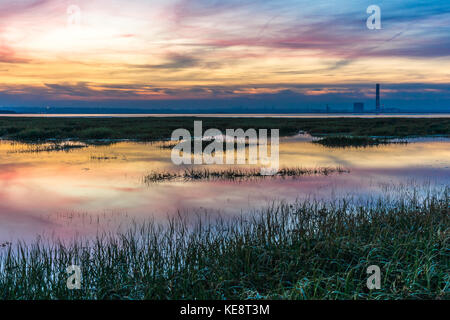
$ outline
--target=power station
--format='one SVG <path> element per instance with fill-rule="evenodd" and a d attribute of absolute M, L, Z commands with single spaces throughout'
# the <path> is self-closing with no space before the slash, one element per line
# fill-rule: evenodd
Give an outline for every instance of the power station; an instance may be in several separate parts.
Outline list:
<path fill-rule="evenodd" d="M 364 102 L 354 102 L 353 105 L 353 113 L 374 113 L 380 114 L 384 110 L 384 105 L 382 110 L 380 98 L 380 84 L 376 83 L 376 97 L 375 108 L 375 112 L 371 108 L 367 108 L 370 110 L 365 110 L 364 106 Z M 330 108 L 328 104 L 326 106 L 326 112 L 328 113 L 330 112 Z"/>
<path fill-rule="evenodd" d="M 380 84 L 376 84 L 376 112 L 379 113 L 381 112 L 380 103 Z"/>

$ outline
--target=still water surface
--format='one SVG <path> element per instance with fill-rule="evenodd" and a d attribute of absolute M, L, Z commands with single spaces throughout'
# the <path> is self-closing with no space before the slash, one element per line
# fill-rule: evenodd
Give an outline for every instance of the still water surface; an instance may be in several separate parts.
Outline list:
<path fill-rule="evenodd" d="M 175 181 L 145 184 L 142 178 L 151 171 L 164 170 L 179 170 L 170 162 L 171 149 L 161 149 L 157 144 L 122 142 L 107 146 L 91 146 L 66 152 L 32 152 L 31 146 L 5 141 L 0 141 L 0 242 L 35 239 L 37 235 L 55 236 L 65 238 L 94 235 L 97 231 L 114 230 L 148 218 L 163 219 L 178 213 L 185 215 L 203 214 L 229 216 L 248 212 L 265 207 L 273 201 L 304 199 L 338 199 L 342 197 L 355 197 L 363 199 L 381 194 L 390 186 L 427 185 L 440 188 L 450 184 L 450 139 L 440 138 L 415 139 L 404 145 L 397 144 L 365 148 L 332 149 L 312 143 L 307 135 L 280 139 L 280 167 L 299 167 L 312 168 L 326 166 L 342 166 L 351 172 L 326 176 L 305 176 L 297 178 L 270 178 L 246 181 Z"/>

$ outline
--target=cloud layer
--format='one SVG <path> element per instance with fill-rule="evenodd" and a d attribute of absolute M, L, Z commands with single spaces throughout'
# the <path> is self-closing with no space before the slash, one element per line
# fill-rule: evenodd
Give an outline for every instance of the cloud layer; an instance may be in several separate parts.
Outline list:
<path fill-rule="evenodd" d="M 382 30 L 369 30 L 366 26 L 366 9 L 373 1 L 317 1 L 271 0 L 265 1 L 243 0 L 159 0 L 155 1 L 133 0 L 94 1 L 82 0 L 22 0 L 18 1 L 0 1 L 0 99 L 0 105 L 32 105 L 41 106 L 56 101 L 130 101 L 130 106 L 137 101 L 206 99 L 210 101 L 225 99 L 283 97 L 290 92 L 300 104 L 334 102 L 368 98 L 375 82 L 384 83 L 385 97 L 400 105 L 419 93 L 425 99 L 420 103 L 431 106 L 438 101 L 448 101 L 448 86 L 450 79 L 450 3 L 446 1 L 380 1 Z M 71 4 L 80 8 L 79 20 L 74 20 L 66 11 Z M 81 21 L 78 26 L 69 21 Z"/>

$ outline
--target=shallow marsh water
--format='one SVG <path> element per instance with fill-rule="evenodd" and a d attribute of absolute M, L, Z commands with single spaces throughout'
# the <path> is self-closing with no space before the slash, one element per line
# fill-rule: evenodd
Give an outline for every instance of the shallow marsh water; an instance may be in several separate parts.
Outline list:
<path fill-rule="evenodd" d="M 324 176 L 304 176 L 296 178 L 271 178 L 234 181 L 172 181 L 144 184 L 144 176 L 150 172 L 161 170 L 171 171 L 181 169 L 171 164 L 171 150 L 162 148 L 158 144 L 123 142 L 105 146 L 91 146 L 63 151 L 37 152 L 33 146 L 7 141 L 0 141 L 0 243 L 19 239 L 34 240 L 38 234 L 65 238 L 94 235 L 97 231 L 107 231 L 128 226 L 132 223 L 152 218 L 160 220 L 179 213 L 183 215 L 195 215 L 201 213 L 226 216 L 242 214 L 265 207 L 274 201 L 292 201 L 304 199 L 338 199 L 344 197 L 353 197 L 363 200 L 387 192 L 393 195 L 411 186 L 442 188 L 450 183 L 450 139 L 440 138 L 423 138 L 410 140 L 408 144 L 396 144 L 362 148 L 328 148 L 311 142 L 311 138 L 306 135 L 280 139 L 280 167 L 300 167 L 309 168 L 341 166 L 351 172 Z"/>

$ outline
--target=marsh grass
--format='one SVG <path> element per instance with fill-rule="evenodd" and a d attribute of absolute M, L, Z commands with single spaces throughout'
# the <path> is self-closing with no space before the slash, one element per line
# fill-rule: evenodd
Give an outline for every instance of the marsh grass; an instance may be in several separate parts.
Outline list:
<path fill-rule="evenodd" d="M 20 147 L 7 153 L 32 153 L 53 152 L 67 152 L 78 149 L 82 149 L 88 147 L 88 145 L 84 143 L 78 142 L 68 141 L 63 142 L 58 142 L 36 143 L 29 143 L 24 145 L 20 145 Z"/>
<path fill-rule="evenodd" d="M 247 149 L 251 147 L 257 147 L 259 142 L 250 141 L 247 137 L 244 141 L 239 141 L 236 139 L 232 145 L 232 147 L 226 146 L 226 141 L 223 142 L 224 147 L 225 146 L 224 151 L 228 151 L 232 150 L 236 151 L 244 149 Z M 169 140 L 166 141 L 161 141 L 156 143 L 156 146 L 162 149 L 171 150 L 183 141 Z M 211 138 L 209 139 L 203 139 L 201 143 L 200 154 L 204 148 L 215 140 Z M 196 155 L 194 144 L 194 140 L 191 140 L 191 153 L 189 154 Z M 215 154 L 215 150 L 212 153 L 213 157 Z M 270 145 L 270 139 L 267 144 Z"/>
<path fill-rule="evenodd" d="M 333 136 L 328 136 L 321 138 L 318 140 L 313 141 L 313 143 L 320 144 L 327 147 L 364 147 L 381 145 L 396 144 L 407 144 L 407 140 L 397 140 L 385 138 L 378 138 L 359 136 L 353 136 L 331 135 Z"/>
<path fill-rule="evenodd" d="M 164 141 L 158 142 L 157 141 L 156 146 L 161 149 L 172 149 L 176 146 L 183 141 L 167 140 L 169 141 Z"/>
<path fill-rule="evenodd" d="M 34 142 L 49 139 L 70 139 L 82 141 L 93 139 L 104 139 L 108 140 L 128 139 L 140 141 L 152 141 L 169 139 L 174 129 L 183 128 L 193 132 L 194 121 L 203 121 L 203 129 L 216 128 L 223 131 L 230 128 L 255 129 L 280 129 L 280 136 L 294 136 L 301 130 L 309 133 L 313 136 L 330 135 L 397 137 L 426 136 L 440 135 L 450 137 L 450 119 L 444 118 L 439 119 L 401 118 L 377 118 L 373 119 L 353 118 L 334 118 L 322 119 L 312 118 L 308 119 L 284 118 L 219 118 L 185 117 L 170 117 L 160 118 L 154 117 L 140 118 L 33 118 L 19 117 L 15 118 L 5 117 L 0 117 L 0 137 L 4 139 Z"/>
<path fill-rule="evenodd" d="M 31 244 L 19 243 L 0 248 L 0 299 L 271 299 L 448 299 L 450 290 L 449 215 L 449 187 L 441 192 L 430 193 L 423 197 L 413 196 L 399 199 L 381 198 L 362 204 L 349 198 L 331 202 L 307 201 L 290 204 L 282 203 L 274 204 L 261 211 L 226 220 L 204 216 L 193 222 L 180 215 L 163 223 L 149 222 L 131 227 L 128 231 L 116 234 L 104 234 L 91 241 L 76 240 L 66 243 L 54 240 L 38 240 Z M 68 291 L 66 267 L 73 264 L 82 266 L 82 290 Z M 381 289 L 370 291 L 366 288 L 367 268 L 370 264 L 381 267 Z"/>
<path fill-rule="evenodd" d="M 91 160 L 100 161 L 117 160 L 118 158 L 118 156 L 112 155 L 91 155 L 90 158 Z"/>
<path fill-rule="evenodd" d="M 221 169 L 197 168 L 190 168 L 183 171 L 153 171 L 144 177 L 144 183 L 151 183 L 175 180 L 195 181 L 200 180 L 244 180 L 261 178 L 260 179 L 273 177 L 298 177 L 308 175 L 324 175 L 326 176 L 335 173 L 349 173 L 349 170 L 339 167 L 328 167 L 306 168 L 297 167 L 291 168 L 283 168 L 279 169 L 277 174 L 270 176 L 261 174 L 261 168 L 241 168 L 231 167 L 233 168 Z"/>

